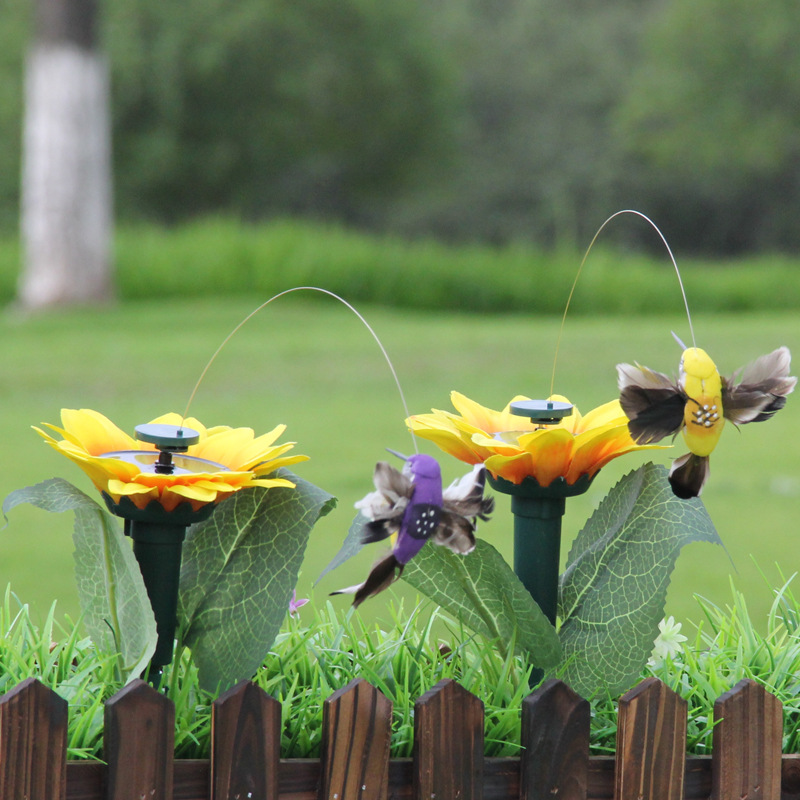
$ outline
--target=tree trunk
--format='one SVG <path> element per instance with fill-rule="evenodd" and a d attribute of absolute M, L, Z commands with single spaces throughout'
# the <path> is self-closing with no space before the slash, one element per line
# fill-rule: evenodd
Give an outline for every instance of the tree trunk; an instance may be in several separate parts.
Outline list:
<path fill-rule="evenodd" d="M 109 87 L 107 62 L 96 46 L 96 0 L 36 0 L 36 36 L 27 58 L 23 147 L 21 228 L 24 263 L 18 286 L 18 304 L 27 309 L 111 301 L 114 293 L 111 266 L 112 197 L 111 181 Z"/>

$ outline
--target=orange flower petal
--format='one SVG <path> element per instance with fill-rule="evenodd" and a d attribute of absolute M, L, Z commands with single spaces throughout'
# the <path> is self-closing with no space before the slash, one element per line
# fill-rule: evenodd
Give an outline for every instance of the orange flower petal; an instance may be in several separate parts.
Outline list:
<path fill-rule="evenodd" d="M 572 460 L 575 440 L 571 432 L 562 428 L 555 427 L 551 429 L 545 429 L 520 438 L 520 444 L 531 454 L 533 461 L 532 477 L 542 486 L 549 486 L 552 481 L 565 474 Z"/>
<path fill-rule="evenodd" d="M 481 463 L 483 458 L 467 439 L 458 434 L 451 431 L 433 428 L 419 429 L 412 429 L 417 436 L 435 443 L 445 452 L 469 464 Z"/>
<path fill-rule="evenodd" d="M 496 477 L 504 478 L 515 484 L 519 484 L 526 478 L 532 476 L 534 465 L 532 456 L 529 452 L 524 452 L 514 456 L 493 455 L 486 459 L 485 463 L 486 469 Z"/>
<path fill-rule="evenodd" d="M 621 407 L 618 399 L 599 406 L 591 411 L 581 419 L 580 424 L 575 427 L 575 433 L 579 434 L 585 431 L 603 426 L 609 424 L 614 424 L 627 426 L 628 419 Z"/>

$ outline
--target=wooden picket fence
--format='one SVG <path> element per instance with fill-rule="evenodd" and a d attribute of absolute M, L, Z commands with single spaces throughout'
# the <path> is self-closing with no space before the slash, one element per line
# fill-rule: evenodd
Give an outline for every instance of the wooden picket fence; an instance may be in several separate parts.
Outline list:
<path fill-rule="evenodd" d="M 280 704 L 253 684 L 244 682 L 221 696 L 213 705 L 212 754 L 209 760 L 173 760 L 174 708 L 168 698 L 137 680 L 110 699 L 105 708 L 104 763 L 66 760 L 67 702 L 37 681 L 29 678 L 0 699 L 0 800 L 326 800 L 601 800 L 677 800 L 681 798 L 710 798 L 714 800 L 787 800 L 800 797 L 800 756 L 781 753 L 782 709 L 778 700 L 753 681 L 745 680 L 717 700 L 712 757 L 685 757 L 686 703 L 653 677 L 631 690 L 620 701 L 616 757 L 589 757 L 590 705 L 559 681 L 549 681 L 524 701 L 522 711 L 522 755 L 518 758 L 483 758 L 483 702 L 451 680 L 442 681 L 416 702 L 414 758 L 389 759 L 391 703 L 368 683 L 358 679 L 329 697 L 324 704 L 322 755 L 319 759 L 281 760 L 279 750 L 281 721 Z"/>

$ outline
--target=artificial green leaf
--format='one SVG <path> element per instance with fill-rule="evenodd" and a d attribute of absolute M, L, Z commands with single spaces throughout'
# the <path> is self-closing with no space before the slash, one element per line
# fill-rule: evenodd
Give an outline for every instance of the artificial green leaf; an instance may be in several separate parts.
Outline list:
<path fill-rule="evenodd" d="M 276 473 L 296 483 L 296 488 L 251 488 L 239 491 L 221 503 L 210 518 L 189 528 L 184 547 L 179 600 L 179 613 L 182 644 L 190 648 L 198 668 L 201 686 L 211 691 L 229 686 L 242 679 L 251 678 L 265 657 L 286 615 L 311 530 L 316 522 L 335 506 L 336 500 L 326 492 L 285 470 Z"/>
<path fill-rule="evenodd" d="M 518 650 L 525 653 L 534 665 L 544 669 L 555 666 L 560 661 L 561 649 L 555 629 L 498 551 L 486 541 L 478 539 L 475 550 L 467 555 L 457 555 L 445 547 L 427 544 L 413 560 L 407 564 L 402 577 L 415 588 L 462 621 L 470 629 L 494 641 L 505 651 L 509 643 L 515 642 Z"/>
<path fill-rule="evenodd" d="M 628 689 L 639 677 L 659 632 L 670 577 L 681 548 L 694 540 L 722 544 L 702 501 L 697 498 L 682 500 L 675 496 L 668 482 L 666 468 L 649 463 L 622 478 L 601 503 L 573 543 L 565 572 L 561 577 L 559 613 L 562 622 L 559 633 L 564 651 L 564 680 L 586 698 L 601 688 L 615 695 Z"/>
<path fill-rule="evenodd" d="M 83 621 L 95 645 L 104 653 L 120 652 L 120 669 L 124 678 L 129 681 L 139 676 L 147 665 L 155 649 L 157 637 L 155 620 L 138 564 L 117 520 L 96 502 L 64 479 L 56 478 L 11 493 L 3 503 L 3 513 L 24 502 L 52 512 L 75 511 L 74 538 L 75 547 L 74 556 L 78 594 L 83 614 Z"/>
<path fill-rule="evenodd" d="M 363 535 L 363 531 L 364 525 L 370 521 L 366 516 L 359 512 L 354 519 L 341 547 L 329 564 L 325 567 L 316 580 L 314 586 L 326 575 L 359 553 L 364 548 Z"/>

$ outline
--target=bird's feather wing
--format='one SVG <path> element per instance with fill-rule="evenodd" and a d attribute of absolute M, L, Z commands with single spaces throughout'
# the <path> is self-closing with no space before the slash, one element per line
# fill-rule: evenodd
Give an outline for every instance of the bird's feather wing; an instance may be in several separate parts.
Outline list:
<path fill-rule="evenodd" d="M 785 405 L 787 395 L 794 390 L 798 378 L 789 375 L 791 357 L 788 348 L 782 347 L 759 358 L 736 373 L 729 379 L 723 378 L 723 390 L 722 395 L 723 415 L 735 424 L 763 421 L 768 419 Z"/>
<path fill-rule="evenodd" d="M 433 542 L 438 545 L 447 547 L 455 553 L 463 555 L 470 553 L 476 547 L 475 528 L 472 522 L 464 516 L 447 511 L 443 511 L 439 526 L 433 536 Z"/>
<path fill-rule="evenodd" d="M 375 468 L 373 480 L 376 489 L 354 505 L 370 520 L 363 526 L 361 541 L 365 544 L 381 541 L 398 532 L 403 519 L 403 515 L 413 492 L 413 485 L 410 479 L 386 462 L 378 462 Z"/>
<path fill-rule="evenodd" d="M 620 364 L 617 367 L 621 406 L 629 420 L 628 426 L 631 436 L 637 444 L 649 444 L 659 441 L 667 436 L 674 435 L 680 431 L 687 397 L 669 377 L 663 374 L 638 365 Z"/>
<path fill-rule="evenodd" d="M 476 464 L 471 471 L 455 481 L 443 491 L 443 505 L 445 510 L 468 518 L 479 518 L 485 521 L 494 509 L 494 497 L 484 497 L 485 481 L 485 467 L 481 464 Z"/>

